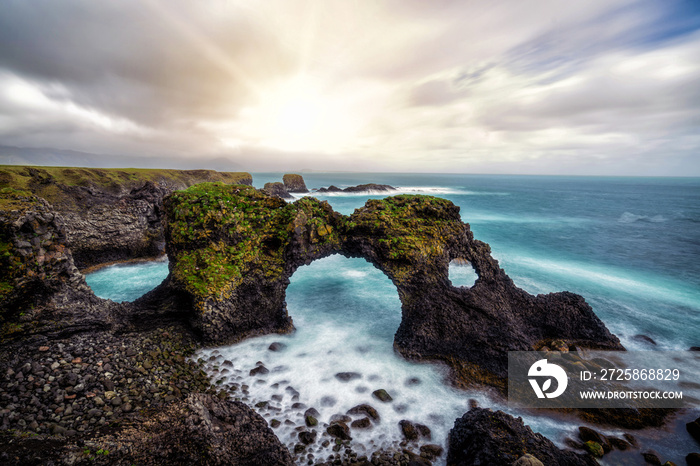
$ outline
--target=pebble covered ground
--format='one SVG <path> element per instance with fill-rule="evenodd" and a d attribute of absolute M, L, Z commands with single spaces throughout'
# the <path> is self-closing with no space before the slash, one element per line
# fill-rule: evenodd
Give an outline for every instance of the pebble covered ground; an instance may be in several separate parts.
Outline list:
<path fill-rule="evenodd" d="M 250 392 L 255 390 L 244 383 L 228 386 L 212 384 L 203 369 L 237 370 L 216 354 L 206 361 L 189 358 L 197 347 L 193 336 L 180 325 L 139 333 L 114 334 L 109 331 L 77 334 L 61 339 L 51 340 L 41 337 L 19 343 L 10 343 L 0 355 L 0 464 L 45 464 L 48 459 L 61 458 L 62 464 L 113 464 L 115 440 L 123 429 L 140 425 L 172 404 L 195 392 L 215 394 L 223 399 L 229 397 L 253 404 L 255 397 Z M 346 438 L 354 430 L 372 428 L 371 407 L 362 412 L 341 415 L 327 424 L 313 418 L 314 410 L 299 403 L 293 410 L 299 421 L 292 427 L 288 419 L 284 428 L 291 429 L 299 440 L 288 446 L 296 464 L 426 465 L 443 454 L 441 447 L 427 443 L 429 435 L 406 440 L 392 447 L 370 451 Z M 278 433 L 281 422 L 275 418 L 277 399 L 265 403 L 257 402 L 251 407 L 260 413 Z M 293 398 L 294 388 L 280 390 Z M 405 428 L 411 436 L 411 426 Z"/>
<path fill-rule="evenodd" d="M 269 383 L 264 377 L 272 371 L 260 362 L 254 367 L 238 367 L 231 361 L 226 359 L 217 349 L 205 352 L 210 356 L 196 359 L 202 368 L 212 376 L 212 382 L 229 393 L 232 398 L 248 404 L 265 419 L 292 454 L 297 464 L 321 465 L 342 464 L 405 465 L 411 463 L 417 465 L 428 465 L 441 456 L 444 461 L 444 448 L 431 442 L 431 432 L 429 427 L 404 420 L 394 427 L 403 440 L 388 444 L 378 437 L 366 444 L 353 441 L 353 436 L 370 431 L 382 421 L 375 408 L 370 404 L 362 404 L 343 412 L 337 412 L 326 420 L 314 406 L 308 406 L 300 401 L 299 392 L 289 383 L 277 382 L 271 387 L 276 393 L 265 399 L 261 398 L 255 387 Z M 379 389 L 371 396 L 376 404 L 391 402 L 391 397 L 385 390 Z M 323 411 L 337 401 L 329 397 L 319 409 Z M 339 373 L 336 377 L 353 377 L 354 373 Z M 272 343 L 271 351 L 277 350 Z"/>
<path fill-rule="evenodd" d="M 69 439 L 86 438 L 108 430 L 116 430 L 124 423 L 161 409 L 166 405 L 193 392 L 214 392 L 207 377 L 196 363 L 185 358 L 195 350 L 194 339 L 179 327 L 169 327 L 146 332 L 115 335 L 110 332 L 83 333 L 57 340 L 37 339 L 9 345 L 0 357 L 0 427 L 5 437 L 12 436 L 44 438 L 52 435 Z M 0 442 L 0 462 L 12 459 L 10 442 Z"/>

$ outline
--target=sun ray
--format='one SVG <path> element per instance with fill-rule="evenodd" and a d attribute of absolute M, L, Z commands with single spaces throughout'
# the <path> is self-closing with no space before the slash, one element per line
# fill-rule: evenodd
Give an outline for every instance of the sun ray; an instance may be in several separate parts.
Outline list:
<path fill-rule="evenodd" d="M 223 49 L 209 39 L 203 34 L 174 14 L 158 0 L 145 0 L 145 3 L 150 7 L 175 30 L 200 49 L 202 53 L 214 63 L 228 73 L 238 82 L 239 82 L 256 95 L 261 96 L 264 92 L 249 75 L 239 66 L 235 63 Z"/>

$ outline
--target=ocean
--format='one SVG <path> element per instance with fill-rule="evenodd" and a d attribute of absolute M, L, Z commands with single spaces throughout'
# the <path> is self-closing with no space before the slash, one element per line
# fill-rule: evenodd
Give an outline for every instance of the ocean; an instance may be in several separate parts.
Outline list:
<path fill-rule="evenodd" d="M 567 290 L 582 295 L 628 350 L 683 350 L 700 345 L 700 178 L 656 178 L 344 173 L 303 173 L 308 189 L 334 185 L 341 188 L 366 183 L 390 184 L 403 193 L 432 195 L 449 199 L 460 207 L 463 221 L 469 224 L 476 238 L 490 244 L 493 256 L 518 286 L 533 294 Z M 581 420 L 543 417 L 515 410 L 478 392 L 457 391 L 446 384 L 444 367 L 406 362 L 392 350 L 393 336 L 400 322 L 400 301 L 391 281 L 365 260 L 332 256 L 300 268 L 293 276 L 287 291 L 287 305 L 297 331 L 289 336 L 271 335 L 250 339 L 230 347 L 202 349 L 197 355 L 207 361 L 211 376 L 251 405 L 267 401 L 267 406 L 258 409 L 265 418 L 283 421 L 276 434 L 293 449 L 304 410 L 290 407 L 295 402 L 318 409 L 321 422 L 358 404 L 369 403 L 378 410 L 382 421 L 372 429 L 353 436 L 358 449 L 370 450 L 399 443 L 398 420 L 407 419 L 431 427 L 433 443 L 443 444 L 455 418 L 467 411 L 470 398 L 485 406 L 522 416 L 526 423 L 562 446 L 565 437 L 574 437 Z M 167 262 L 110 266 L 87 276 L 88 282 L 99 297 L 130 301 L 159 283 L 167 274 Z M 648 429 L 634 434 L 666 459 L 683 465 L 685 454 L 699 449 L 677 419 L 665 430 Z M 342 214 L 350 214 L 367 200 L 385 195 L 343 194 L 317 195 Z M 469 285 L 475 278 L 469 267 L 452 267 L 449 276 L 455 285 Z M 282 173 L 253 173 L 255 187 L 282 179 Z M 382 387 L 395 399 L 386 405 L 372 398 L 371 392 Z M 259 361 L 272 370 L 267 375 L 251 377 L 247 374 Z M 337 372 L 357 372 L 359 378 L 345 383 L 334 376 Z M 311 448 L 303 454 L 324 459 L 328 449 Z M 233 361 L 234 369 L 222 375 L 219 365 L 224 358 Z M 272 342 L 282 343 L 285 349 L 275 352 L 267 349 Z M 606 456 L 601 463 L 618 464 L 620 460 Z M 599 429 L 612 434 L 620 431 Z"/>

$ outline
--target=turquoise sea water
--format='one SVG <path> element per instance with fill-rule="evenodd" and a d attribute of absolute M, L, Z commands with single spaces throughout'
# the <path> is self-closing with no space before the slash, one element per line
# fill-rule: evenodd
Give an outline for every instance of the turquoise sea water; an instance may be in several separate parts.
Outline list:
<path fill-rule="evenodd" d="M 110 299 L 116 302 L 133 301 L 159 285 L 168 275 L 168 262 L 165 257 L 158 261 L 117 264 L 108 266 L 86 275 L 86 282 L 93 290 L 97 296 L 106 299 Z"/>
<path fill-rule="evenodd" d="M 494 255 L 517 285 L 532 293 L 567 290 L 583 295 L 599 316 L 628 349 L 647 350 L 664 349 L 685 350 L 700 343 L 700 178 L 621 178 L 375 174 L 308 174 L 303 174 L 309 189 L 332 185 L 342 187 L 372 182 L 399 186 L 400 192 L 435 195 L 449 199 L 460 207 L 463 220 L 471 225 L 475 237 L 490 244 Z M 407 363 L 394 354 L 391 341 L 400 321 L 400 305 L 395 287 L 377 269 L 362 260 L 333 256 L 299 269 L 292 278 L 287 295 L 288 308 L 298 331 L 291 335 L 254 338 L 230 347 L 204 350 L 202 356 L 218 356 L 232 360 L 236 370 L 224 376 L 210 368 L 225 384 L 244 383 L 250 385 L 247 402 L 269 401 L 277 393 L 280 412 L 264 411 L 266 418 L 285 416 L 298 425 L 300 413 L 291 409 L 290 387 L 297 391 L 301 402 L 316 407 L 324 418 L 366 401 L 378 408 L 383 419 L 381 425 L 355 440 L 367 448 L 398 441 L 397 421 L 405 418 L 431 426 L 436 442 L 442 443 L 455 418 L 465 411 L 470 397 L 489 407 L 508 410 L 477 393 L 458 392 L 442 384 L 443 370 L 433 365 Z M 147 278 L 152 271 L 147 264 L 102 269 L 87 280 L 99 296 L 129 301 L 144 289 L 125 296 L 119 289 L 131 278 L 157 285 L 167 273 L 167 265 L 158 264 L 162 274 Z M 660 452 L 664 458 L 683 465 L 685 455 L 698 447 L 682 429 L 679 433 L 648 430 L 637 434 Z M 578 420 L 563 421 L 523 414 L 525 421 L 557 442 L 574 435 Z M 343 214 L 349 214 L 373 195 L 318 195 Z M 384 387 L 396 400 L 389 406 L 372 400 L 370 393 Z M 248 372 L 260 360 L 272 371 L 266 376 L 249 381 Z M 469 284 L 468 266 L 451 270 L 453 284 Z M 254 174 L 254 185 L 261 188 L 265 182 L 281 180 L 282 174 Z M 334 376 L 335 372 L 356 371 L 362 378 L 341 384 Z M 293 426 L 277 432 L 290 446 L 297 442 Z M 286 344 L 286 350 L 274 353 L 266 349 L 273 340 Z M 94 277 L 99 274 L 114 273 L 100 284 Z M 640 338 L 638 334 L 654 339 L 656 346 Z M 419 378 L 420 384 L 407 383 L 410 378 Z"/>

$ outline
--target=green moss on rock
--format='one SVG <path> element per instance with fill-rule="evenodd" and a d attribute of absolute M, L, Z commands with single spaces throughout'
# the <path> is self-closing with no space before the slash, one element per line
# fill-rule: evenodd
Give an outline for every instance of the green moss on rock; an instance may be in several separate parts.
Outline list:
<path fill-rule="evenodd" d="M 170 250 L 175 266 L 172 272 L 173 279 L 182 284 L 187 291 L 197 297 L 215 296 L 220 299 L 227 297 L 241 282 L 244 276 L 258 275 L 271 280 L 283 275 L 285 263 L 284 256 L 293 234 L 309 228 L 312 236 L 311 241 L 317 243 L 339 243 L 338 231 L 323 219 L 328 216 L 329 205 L 325 211 L 317 199 L 302 199 L 292 204 L 268 195 L 249 186 L 217 183 L 203 183 L 172 194 L 165 202 L 169 220 L 166 230 Z"/>

